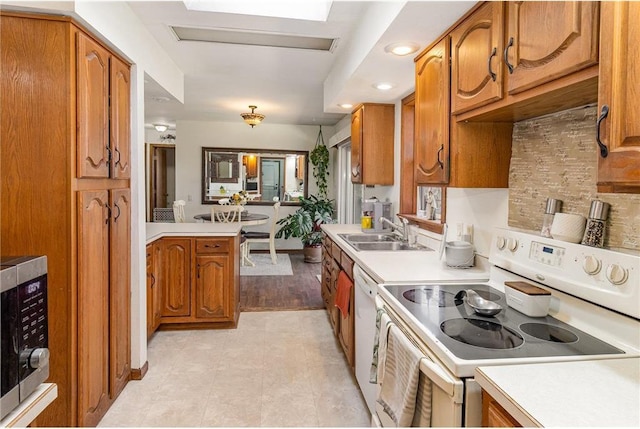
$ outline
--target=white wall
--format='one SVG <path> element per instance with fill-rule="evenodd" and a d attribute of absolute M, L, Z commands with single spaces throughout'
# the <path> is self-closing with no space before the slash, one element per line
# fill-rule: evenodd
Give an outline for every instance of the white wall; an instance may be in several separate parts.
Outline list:
<path fill-rule="evenodd" d="M 314 148 L 319 130 L 319 126 L 273 124 L 263 123 L 253 129 L 240 120 L 236 122 L 177 121 L 176 130 L 180 137 L 179 141 L 176 145 L 176 198 L 187 201 L 185 212 L 187 221 L 194 221 L 193 215 L 210 212 L 211 205 L 201 205 L 202 151 L 202 147 L 212 147 L 245 149 L 310 151 Z M 278 240 L 277 248 L 302 248 L 299 238 L 289 240 Z M 318 193 L 312 173 L 312 167 L 309 163 L 308 194 Z M 271 206 L 250 205 L 249 210 L 256 213 L 272 214 Z M 284 217 L 298 209 L 298 206 L 281 206 L 280 217 Z M 330 135 L 334 132 L 333 127 L 323 127 L 323 135 Z M 268 231 L 269 224 L 254 229 Z"/>

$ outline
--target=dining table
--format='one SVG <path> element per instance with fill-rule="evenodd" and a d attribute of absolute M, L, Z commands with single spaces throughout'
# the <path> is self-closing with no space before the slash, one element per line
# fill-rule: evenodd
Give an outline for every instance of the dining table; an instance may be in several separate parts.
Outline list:
<path fill-rule="evenodd" d="M 242 211 L 240 217 L 240 223 L 244 226 L 249 226 L 266 224 L 269 219 L 269 215 L 258 213 L 252 213 Z M 194 214 L 194 218 L 196 221 L 211 222 L 211 213 Z"/>

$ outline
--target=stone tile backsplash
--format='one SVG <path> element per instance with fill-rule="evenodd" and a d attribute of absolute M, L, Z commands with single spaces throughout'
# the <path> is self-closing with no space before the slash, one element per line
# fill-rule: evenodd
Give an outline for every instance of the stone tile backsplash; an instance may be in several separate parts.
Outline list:
<path fill-rule="evenodd" d="M 597 117 L 597 106 L 591 105 L 519 122 L 514 124 L 512 153 L 509 182 L 509 209 L 508 226 L 540 232 L 547 197 L 563 200 L 563 212 L 580 214 L 587 217 L 592 199 L 599 199 L 611 205 L 607 226 L 608 230 L 605 247 L 640 250 L 640 194 L 598 194 L 596 184 L 598 151 L 595 139 L 595 125 Z"/>

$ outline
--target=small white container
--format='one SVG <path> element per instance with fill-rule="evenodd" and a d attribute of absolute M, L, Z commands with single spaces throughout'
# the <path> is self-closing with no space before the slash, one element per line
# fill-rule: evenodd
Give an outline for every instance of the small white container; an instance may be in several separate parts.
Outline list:
<path fill-rule="evenodd" d="M 563 241 L 578 243 L 582 240 L 584 233 L 586 223 L 586 219 L 583 215 L 568 213 L 555 213 L 550 232 L 552 237 L 552 238 Z"/>
<path fill-rule="evenodd" d="M 452 241 L 446 242 L 445 251 L 445 257 L 446 265 L 453 268 L 469 268 L 474 266 L 474 258 L 475 260 L 474 248 L 471 243 L 462 241 Z"/>
<path fill-rule="evenodd" d="M 525 282 L 505 282 L 505 292 L 507 305 L 522 313 L 531 317 L 543 317 L 548 314 L 551 296 L 550 292 L 546 290 Z"/>

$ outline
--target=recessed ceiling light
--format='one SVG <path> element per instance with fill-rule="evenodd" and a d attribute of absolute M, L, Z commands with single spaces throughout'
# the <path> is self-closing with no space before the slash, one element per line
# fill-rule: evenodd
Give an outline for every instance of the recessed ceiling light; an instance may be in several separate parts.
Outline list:
<path fill-rule="evenodd" d="M 339 104 L 338 106 L 345 109 L 348 109 L 353 107 L 353 105 L 348 103 L 342 103 L 344 104 Z"/>
<path fill-rule="evenodd" d="M 168 128 L 168 126 L 167 125 L 159 124 L 154 124 L 154 129 L 155 127 L 156 131 L 161 132 L 161 133 L 166 131 Z"/>
<path fill-rule="evenodd" d="M 377 83 L 373 85 L 373 87 L 379 90 L 383 90 L 384 91 L 393 88 L 393 85 L 389 83 L 381 82 L 382 83 Z"/>
<path fill-rule="evenodd" d="M 395 43 L 385 46 L 385 52 L 393 54 L 399 56 L 403 56 L 411 54 L 415 52 L 419 49 L 418 45 L 414 43 L 401 42 L 399 43 Z"/>

